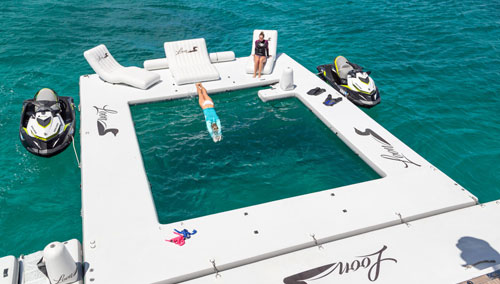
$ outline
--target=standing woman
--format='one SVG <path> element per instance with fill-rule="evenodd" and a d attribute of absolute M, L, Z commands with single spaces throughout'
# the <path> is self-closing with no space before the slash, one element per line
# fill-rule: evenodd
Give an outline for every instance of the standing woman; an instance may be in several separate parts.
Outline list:
<path fill-rule="evenodd" d="M 262 31 L 259 35 L 259 39 L 255 41 L 254 65 L 254 72 L 253 76 L 255 79 L 256 75 L 256 74 L 258 70 L 258 76 L 260 79 L 263 67 L 266 62 L 267 58 L 271 56 L 269 54 L 268 41 L 264 39 L 264 32 Z"/>

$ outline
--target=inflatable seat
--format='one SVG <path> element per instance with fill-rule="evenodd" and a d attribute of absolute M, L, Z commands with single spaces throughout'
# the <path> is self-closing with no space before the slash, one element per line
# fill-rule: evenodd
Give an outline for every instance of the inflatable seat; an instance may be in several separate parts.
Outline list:
<path fill-rule="evenodd" d="M 92 68 L 101 79 L 110 83 L 123 83 L 141 89 L 147 89 L 159 81 L 161 77 L 157 74 L 137 67 L 124 67 L 117 62 L 109 52 L 105 45 L 102 44 L 84 52 L 84 56 Z"/>
<path fill-rule="evenodd" d="M 164 45 L 165 52 L 170 70 L 176 84 L 179 85 L 205 81 L 218 80 L 220 77 L 219 73 L 210 60 L 207 50 L 205 41 L 202 37 L 198 39 L 194 39 L 170 42 L 165 42 Z"/>
<path fill-rule="evenodd" d="M 254 72 L 254 63 L 255 45 L 255 41 L 259 39 L 259 34 L 263 31 L 265 36 L 264 39 L 268 41 L 269 55 L 272 55 L 267 60 L 262 70 L 262 74 L 271 74 L 275 63 L 277 54 L 277 50 L 278 32 L 275 30 L 254 30 L 253 34 L 251 55 L 248 59 L 246 67 L 246 73 L 253 74 Z"/>

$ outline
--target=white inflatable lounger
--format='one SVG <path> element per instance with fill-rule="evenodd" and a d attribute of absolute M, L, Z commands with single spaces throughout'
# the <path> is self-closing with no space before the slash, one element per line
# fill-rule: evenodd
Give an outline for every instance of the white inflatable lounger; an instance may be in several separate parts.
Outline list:
<path fill-rule="evenodd" d="M 141 89 L 147 89 L 151 86 L 160 81 L 160 77 L 158 74 L 150 72 L 138 67 L 125 67 L 119 64 L 113 57 L 108 50 L 105 45 L 102 44 L 84 52 L 84 56 L 92 68 L 101 79 L 110 83 L 123 83 Z"/>
<path fill-rule="evenodd" d="M 255 45 L 255 41 L 259 39 L 259 34 L 263 31 L 265 36 L 264 39 L 268 41 L 269 55 L 272 56 L 268 58 L 262 70 L 262 74 L 270 74 L 272 73 L 277 54 L 277 50 L 278 32 L 275 30 L 254 30 L 253 35 L 252 45 L 252 49 L 251 54 L 247 62 L 246 69 L 246 73 L 253 74 L 254 70 L 254 63 Z"/>
<path fill-rule="evenodd" d="M 165 42 L 164 45 L 165 52 L 170 70 L 176 84 L 179 85 L 207 81 L 218 80 L 220 76 L 218 71 L 212 64 L 208 55 L 205 41 L 202 37 L 198 39 L 194 39 L 171 42 Z"/>
<path fill-rule="evenodd" d="M 227 51 L 223 52 L 209 53 L 209 57 L 212 64 L 213 63 L 226 62 L 235 60 L 235 55 L 233 51 Z M 165 69 L 169 68 L 168 62 L 168 58 L 162 58 L 158 59 L 153 59 L 144 61 L 144 68 L 147 70 L 154 70 Z"/>

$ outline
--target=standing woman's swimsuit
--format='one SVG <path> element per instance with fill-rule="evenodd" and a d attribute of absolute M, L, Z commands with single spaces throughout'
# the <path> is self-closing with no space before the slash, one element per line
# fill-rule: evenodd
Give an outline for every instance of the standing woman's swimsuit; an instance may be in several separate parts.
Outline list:
<path fill-rule="evenodd" d="M 256 40 L 255 43 L 255 55 L 268 57 L 269 55 L 268 42 L 267 40 L 259 41 L 261 40 Z"/>

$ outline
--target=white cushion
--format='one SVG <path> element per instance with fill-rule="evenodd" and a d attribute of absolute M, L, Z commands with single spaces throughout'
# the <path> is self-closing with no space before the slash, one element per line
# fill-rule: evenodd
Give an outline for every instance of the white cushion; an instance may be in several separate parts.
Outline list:
<path fill-rule="evenodd" d="M 165 52 L 172 75 L 177 85 L 214 80 L 218 80 L 220 76 L 216 68 L 211 63 L 208 54 L 205 41 L 202 37 L 198 39 L 194 39 L 171 42 L 165 42 L 164 45 Z"/>
<path fill-rule="evenodd" d="M 144 68 L 147 70 L 153 70 L 166 69 L 169 67 L 168 62 L 169 61 L 165 58 L 161 58 L 159 59 L 153 59 L 144 61 Z"/>
<path fill-rule="evenodd" d="M 248 59 L 246 67 L 246 72 L 250 74 L 254 74 L 254 63 L 255 45 L 255 41 L 259 39 L 259 34 L 263 31 L 265 36 L 264 39 L 268 40 L 269 55 L 272 56 L 267 59 L 262 71 L 262 74 L 270 74 L 272 73 L 277 54 L 278 31 L 274 30 L 254 30 L 253 35 L 251 55 Z"/>
<path fill-rule="evenodd" d="M 102 44 L 84 52 L 84 56 L 92 68 L 99 76 L 103 80 L 110 83 L 123 83 L 137 88 L 146 89 L 156 83 L 160 80 L 160 76 L 156 74 L 137 67 L 124 67 L 115 60 L 109 52 L 105 45 Z"/>
<path fill-rule="evenodd" d="M 227 51 L 223 52 L 209 53 L 210 60 L 212 63 L 216 63 L 223 62 L 231 61 L 235 60 L 235 55 L 233 51 Z"/>

